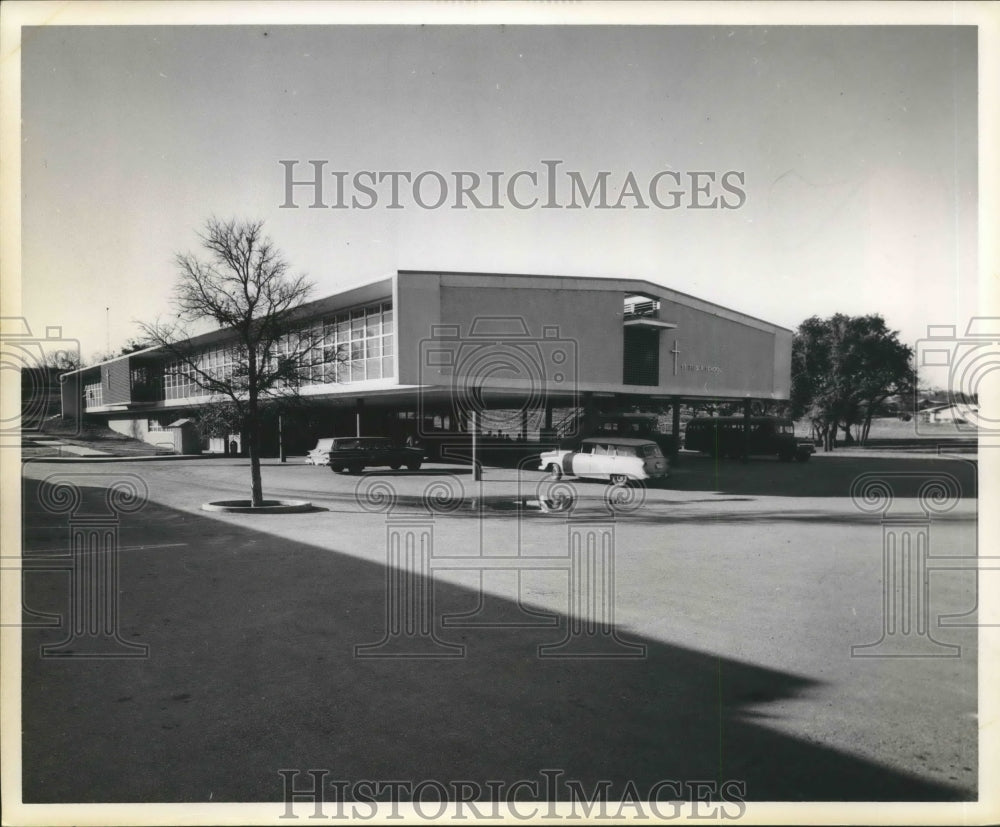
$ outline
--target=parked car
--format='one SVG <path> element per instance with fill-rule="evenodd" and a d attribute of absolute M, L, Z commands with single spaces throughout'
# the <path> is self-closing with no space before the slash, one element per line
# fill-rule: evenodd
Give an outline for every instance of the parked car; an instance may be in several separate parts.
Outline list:
<path fill-rule="evenodd" d="M 416 470 L 420 468 L 424 458 L 423 450 L 416 447 L 402 447 L 394 445 L 391 439 L 381 437 L 346 437 L 333 439 L 331 448 L 327 453 L 329 465 L 334 472 L 339 473 L 346 470 L 352 473 L 360 473 L 365 467 L 378 466 L 388 466 L 395 471 L 403 466 L 410 470 Z"/>
<path fill-rule="evenodd" d="M 307 453 L 305 463 L 319 466 L 329 464 L 329 454 L 333 447 L 336 438 L 321 438 L 317 441 L 317 445 Z"/>
<path fill-rule="evenodd" d="M 688 422 L 685 431 L 685 449 L 705 452 L 711 456 L 739 458 L 743 455 L 745 418 L 741 416 L 699 417 Z M 750 417 L 749 454 L 775 455 L 782 461 L 796 460 L 807 462 L 816 449 L 811 441 L 796 437 L 792 421 L 781 417 L 765 416 Z"/>
<path fill-rule="evenodd" d="M 540 454 L 540 470 L 547 470 L 556 480 L 565 475 L 588 478 L 605 479 L 617 485 L 636 480 L 661 479 L 668 476 L 669 464 L 658 445 L 652 440 L 610 436 L 584 438 L 575 450 L 557 449 Z"/>

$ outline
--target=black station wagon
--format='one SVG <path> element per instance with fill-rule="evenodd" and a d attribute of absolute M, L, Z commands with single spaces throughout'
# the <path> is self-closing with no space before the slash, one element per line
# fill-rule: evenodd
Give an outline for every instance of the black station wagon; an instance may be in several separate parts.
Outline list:
<path fill-rule="evenodd" d="M 390 439 L 381 437 L 345 437 L 333 439 L 328 454 L 328 463 L 334 473 L 342 472 L 359 473 L 366 467 L 379 466 L 387 466 L 394 470 L 404 466 L 410 470 L 420 469 L 425 454 L 421 448 L 395 446 Z"/>

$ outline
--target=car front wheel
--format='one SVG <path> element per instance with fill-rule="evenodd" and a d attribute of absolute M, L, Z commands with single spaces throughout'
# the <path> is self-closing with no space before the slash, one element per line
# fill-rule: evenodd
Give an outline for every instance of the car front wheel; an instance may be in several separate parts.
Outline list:
<path fill-rule="evenodd" d="M 337 473 L 341 473 L 344 471 L 344 467 L 340 465 L 330 465 L 332 472 Z"/>
<path fill-rule="evenodd" d="M 547 468 L 550 478 L 557 480 L 561 479 L 563 476 L 563 472 L 560 466 L 555 463 L 550 463 Z"/>
<path fill-rule="evenodd" d="M 626 484 L 628 480 L 627 476 L 623 474 L 612 474 L 610 477 L 610 482 L 614 485 L 618 486 L 622 486 Z"/>
<path fill-rule="evenodd" d="M 419 470 L 421 466 L 421 461 L 417 460 L 415 461 L 411 461 L 406 463 L 407 469 L 412 471 Z"/>

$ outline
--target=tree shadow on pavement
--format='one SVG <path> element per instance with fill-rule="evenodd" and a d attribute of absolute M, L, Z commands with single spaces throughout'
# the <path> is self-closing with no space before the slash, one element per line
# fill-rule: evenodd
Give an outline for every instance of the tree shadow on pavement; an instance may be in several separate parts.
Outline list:
<path fill-rule="evenodd" d="M 330 779 L 474 781 L 542 781 L 541 769 L 557 769 L 590 791 L 599 780 L 610 780 L 615 798 L 631 780 L 642 797 L 659 780 L 745 781 L 747 800 L 967 801 L 974 795 L 783 733 L 769 725 L 769 705 L 811 692 L 819 685 L 808 678 L 618 631 L 622 638 L 646 645 L 645 659 L 590 660 L 538 658 L 539 644 L 556 643 L 566 634 L 566 615 L 556 628 L 441 628 L 440 615 L 473 609 L 479 596 L 475 591 L 439 581 L 433 585 L 439 638 L 465 647 L 465 657 L 435 660 L 357 659 L 354 646 L 379 642 L 386 629 L 387 568 L 343 553 L 274 537 L 251 527 L 149 503 L 139 512 L 120 518 L 120 631 L 123 639 L 149 645 L 148 658 L 109 660 L 40 657 L 40 645 L 64 640 L 65 629 L 23 630 L 23 790 L 25 802 L 281 802 L 283 769 L 328 769 Z M 37 481 L 25 480 L 26 553 L 65 546 L 67 522 L 39 507 Z M 25 574 L 25 602 L 32 610 L 67 613 L 65 573 Z M 103 490 L 83 487 L 83 509 L 103 510 Z"/>

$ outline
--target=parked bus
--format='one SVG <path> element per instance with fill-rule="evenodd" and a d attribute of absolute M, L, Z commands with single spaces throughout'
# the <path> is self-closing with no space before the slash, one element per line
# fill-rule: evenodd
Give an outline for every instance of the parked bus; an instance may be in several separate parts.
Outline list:
<path fill-rule="evenodd" d="M 717 457 L 742 458 L 744 447 L 744 430 L 746 419 L 742 416 L 725 416 L 721 417 L 701 417 L 690 420 L 685 429 L 684 447 L 688 450 L 699 451 Z M 808 461 L 815 449 L 809 440 L 796 438 L 792 421 L 784 418 L 769 416 L 754 416 L 749 418 L 750 429 L 748 449 L 750 455 L 774 455 L 783 461 Z"/>
<path fill-rule="evenodd" d="M 651 440 L 658 445 L 665 456 L 670 456 L 675 453 L 677 447 L 671 434 L 661 432 L 658 427 L 658 415 L 649 413 L 620 413 L 616 414 L 601 414 L 594 430 L 587 436 L 596 436 L 613 435 L 621 437 Z"/>

